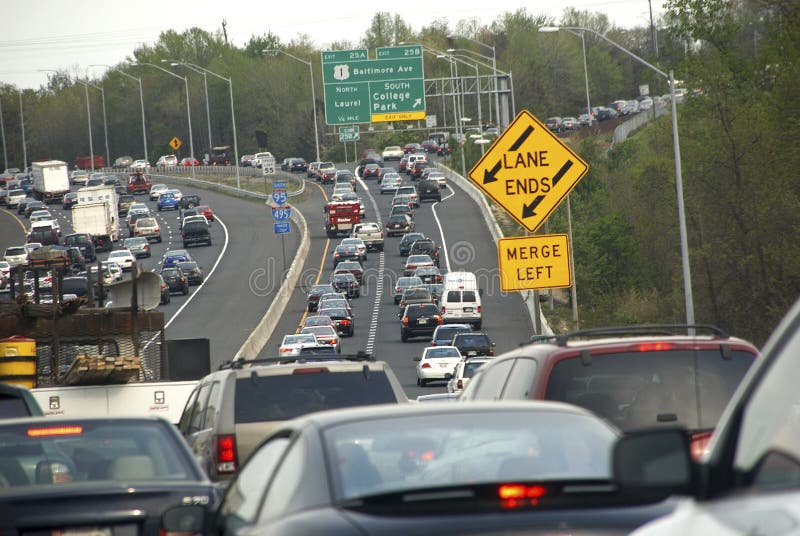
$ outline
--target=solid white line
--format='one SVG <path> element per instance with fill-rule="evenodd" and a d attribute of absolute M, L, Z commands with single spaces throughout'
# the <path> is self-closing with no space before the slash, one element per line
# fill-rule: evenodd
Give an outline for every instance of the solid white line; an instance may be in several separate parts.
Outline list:
<path fill-rule="evenodd" d="M 441 200 L 434 203 L 431 205 L 433 215 L 440 233 L 440 237 L 445 260 L 446 269 L 449 273 L 450 269 L 450 265 L 446 241 L 443 229 L 437 213 L 436 211 L 436 207 L 439 203 L 451 198 L 455 195 L 455 193 L 452 184 L 447 188 L 450 190 L 450 194 Z"/>

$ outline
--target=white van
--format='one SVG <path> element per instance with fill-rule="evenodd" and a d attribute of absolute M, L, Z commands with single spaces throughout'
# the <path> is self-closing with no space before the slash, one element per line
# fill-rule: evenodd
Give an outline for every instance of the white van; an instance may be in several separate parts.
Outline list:
<path fill-rule="evenodd" d="M 475 330 L 481 329 L 482 321 L 482 311 L 481 292 L 478 288 L 475 274 L 468 272 L 447 272 L 444 277 L 443 283 L 444 287 L 439 303 L 440 311 L 444 323 L 465 323 L 472 324 Z"/>

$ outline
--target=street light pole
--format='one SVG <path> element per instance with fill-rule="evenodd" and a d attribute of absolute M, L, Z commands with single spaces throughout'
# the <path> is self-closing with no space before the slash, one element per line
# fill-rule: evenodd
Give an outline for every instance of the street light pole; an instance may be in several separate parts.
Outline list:
<path fill-rule="evenodd" d="M 497 80 L 496 53 L 496 49 L 494 45 L 489 45 L 478 40 L 463 36 L 458 36 L 451 34 L 446 37 L 453 38 L 459 37 L 461 38 L 482 46 L 492 51 L 493 88 L 495 100 L 495 113 L 498 127 L 503 127 L 506 125 L 500 125 L 500 113 L 499 96 Z M 490 107 L 490 117 L 489 121 L 491 122 L 491 104 Z"/>
<path fill-rule="evenodd" d="M 116 72 L 124 76 L 137 82 L 139 87 L 140 103 L 142 123 L 143 148 L 144 152 L 144 159 L 149 162 L 147 147 L 145 113 L 143 97 L 143 91 L 141 78 L 135 77 L 123 71 L 120 70 Z M 109 68 L 111 67 L 109 65 L 99 64 L 89 65 L 92 66 L 101 66 Z"/>
<path fill-rule="evenodd" d="M 23 171 L 27 171 L 27 150 L 25 132 L 23 106 L 22 90 L 19 90 L 19 105 L 20 113 L 21 133 L 23 149 Z"/>
<path fill-rule="evenodd" d="M 194 178 L 195 175 L 195 164 L 194 166 L 195 157 L 193 143 L 193 139 L 191 117 L 190 108 L 189 91 L 188 78 L 180 76 L 166 69 L 154 64 L 143 62 L 138 62 L 130 65 L 135 66 L 150 66 L 183 81 L 185 85 L 185 89 L 187 112 L 188 129 L 189 133 L 190 155 L 192 160 L 191 173 Z"/>
<path fill-rule="evenodd" d="M 213 148 L 211 128 L 210 109 L 208 92 L 207 77 L 206 72 L 203 68 L 197 67 L 193 64 L 186 62 L 181 62 L 174 60 L 166 59 L 162 59 L 161 63 L 170 63 L 171 66 L 178 66 L 178 65 L 186 67 L 196 73 L 202 74 L 204 82 L 204 90 L 207 118 L 208 140 L 208 146 L 209 150 Z"/>
<path fill-rule="evenodd" d="M 183 62 L 176 62 L 175 65 L 181 65 L 190 66 L 212 75 L 228 83 L 229 88 L 232 124 L 233 134 L 235 175 L 236 173 L 237 188 L 240 188 L 240 177 L 239 160 L 238 147 L 237 132 L 235 118 L 234 104 L 232 84 L 232 79 L 224 77 L 212 71 L 194 64 Z"/>
<path fill-rule="evenodd" d="M 668 80 L 670 90 L 675 174 L 679 228 L 684 290 L 686 323 L 690 325 L 695 323 L 691 278 L 691 271 L 689 257 L 688 236 L 686 220 L 683 189 L 682 172 L 675 93 L 674 72 L 671 70 L 667 73 L 596 31 L 591 29 L 579 27 L 541 27 L 539 32 L 552 32 L 562 30 L 571 30 L 585 32 L 590 32 L 643 65 L 649 68 Z"/>
<path fill-rule="evenodd" d="M 0 134 L 2 137 L 3 150 L 4 162 L 4 170 L 8 169 L 8 165 L 7 150 L 5 133 L 2 109 L 2 101 L 0 98 Z"/>
<path fill-rule="evenodd" d="M 320 161 L 319 139 L 317 118 L 314 80 L 312 62 L 299 58 L 282 49 L 263 49 L 262 53 L 273 55 L 280 53 L 285 55 L 308 66 L 311 82 L 312 109 L 314 124 L 316 155 L 316 160 Z"/>

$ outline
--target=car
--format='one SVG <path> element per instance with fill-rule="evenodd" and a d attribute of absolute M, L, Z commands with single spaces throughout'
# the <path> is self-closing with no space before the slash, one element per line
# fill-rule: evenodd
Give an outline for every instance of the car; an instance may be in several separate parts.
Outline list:
<path fill-rule="evenodd" d="M 757 348 L 745 340 L 733 337 L 713 326 L 635 325 L 576 331 L 526 345 L 497 357 L 486 369 L 492 376 L 480 375 L 464 395 L 465 400 L 506 399 L 548 399 L 576 404 L 593 411 L 626 432 L 652 427 L 681 425 L 687 430 L 696 458 L 701 456 L 726 404 L 759 354 Z M 518 379 L 506 388 L 482 384 L 482 378 L 495 377 L 490 382 L 497 383 L 496 374 L 503 369 Z M 548 370 L 548 374 L 536 374 L 534 370 Z"/>
<path fill-rule="evenodd" d="M 428 255 L 432 259 L 435 266 L 439 267 L 440 263 L 440 255 L 441 247 L 437 245 L 435 241 L 430 238 L 424 237 L 417 240 L 413 241 L 408 252 L 408 255 L 419 255 L 423 254 Z"/>
<path fill-rule="evenodd" d="M 386 146 L 383 150 L 381 156 L 384 161 L 393 160 L 400 160 L 404 153 L 403 149 L 399 146 Z"/>
<path fill-rule="evenodd" d="M 323 284 L 321 285 L 315 285 L 307 292 L 307 311 L 312 312 L 317 311 L 319 299 L 324 293 L 336 292 L 332 285 L 328 284 Z"/>
<path fill-rule="evenodd" d="M 370 163 L 365 165 L 362 172 L 362 177 L 364 180 L 371 179 L 376 179 L 379 177 L 381 168 L 378 164 L 374 163 Z"/>
<path fill-rule="evenodd" d="M 437 141 L 429 139 L 430 140 L 424 140 L 421 144 L 422 150 L 427 153 L 436 153 L 438 150 L 438 145 Z"/>
<path fill-rule="evenodd" d="M 132 165 L 134 160 L 131 156 L 122 156 L 115 159 L 113 166 L 115 168 L 127 168 Z"/>
<path fill-rule="evenodd" d="M 360 261 L 367 261 L 368 251 L 367 246 L 361 238 L 345 238 L 341 240 L 340 245 L 354 245 L 357 249 L 360 255 Z"/>
<path fill-rule="evenodd" d="M 152 239 L 159 243 L 162 242 L 160 227 L 156 218 L 150 217 L 142 217 L 136 219 L 133 234 L 136 237 L 144 237 L 148 239 L 148 241 Z"/>
<path fill-rule="evenodd" d="M 151 165 L 147 160 L 142 159 L 134 160 L 130 167 L 133 170 L 140 170 L 145 171 L 150 169 Z"/>
<path fill-rule="evenodd" d="M 151 201 L 157 201 L 162 193 L 163 193 L 170 189 L 166 184 L 154 184 L 150 189 L 149 193 L 149 197 Z"/>
<path fill-rule="evenodd" d="M 88 180 L 89 176 L 88 171 L 77 169 L 79 170 L 74 170 L 70 173 L 70 177 L 69 179 L 71 184 L 76 184 L 85 185 Z"/>
<path fill-rule="evenodd" d="M 406 173 L 408 169 L 409 160 L 409 156 L 405 153 L 404 155 L 400 160 L 398 163 L 398 172 L 401 173 Z"/>
<path fill-rule="evenodd" d="M 332 321 L 337 332 L 341 336 L 353 337 L 354 333 L 354 317 L 346 308 L 340 307 L 328 307 L 324 309 L 324 315 L 328 316 Z"/>
<path fill-rule="evenodd" d="M 575 117 L 566 117 L 562 118 L 563 129 L 571 131 L 579 129 L 581 125 L 579 121 Z"/>
<path fill-rule="evenodd" d="M 195 194 L 189 195 L 181 195 L 179 201 L 179 209 L 189 209 L 194 208 L 199 205 L 201 200 L 200 196 Z"/>
<path fill-rule="evenodd" d="M 24 204 L 27 198 L 26 194 L 24 190 L 20 188 L 12 188 L 14 189 L 9 189 L 6 198 L 6 206 L 9 208 L 15 208 L 19 209 L 20 205 Z"/>
<path fill-rule="evenodd" d="M 430 169 L 428 162 L 424 161 L 415 161 L 410 171 L 411 180 L 416 181 L 420 180 L 425 172 L 425 170 Z"/>
<path fill-rule="evenodd" d="M 126 249 L 120 249 L 111 251 L 108 256 L 108 260 L 115 262 L 119 265 L 122 270 L 126 271 L 130 271 L 133 265 L 136 261 L 135 257 L 130 250 Z"/>
<path fill-rule="evenodd" d="M 26 203 L 23 213 L 26 218 L 30 218 L 31 214 L 35 211 L 43 210 L 44 208 L 46 211 L 47 205 L 42 201 L 33 199 L 29 199 Z"/>
<path fill-rule="evenodd" d="M 289 355 L 298 355 L 303 347 L 318 346 L 318 342 L 315 335 L 311 334 L 286 334 L 283 338 L 280 346 L 278 352 L 280 356 Z"/>
<path fill-rule="evenodd" d="M 136 258 L 150 257 L 152 255 L 149 244 L 149 240 L 145 237 L 141 236 L 139 237 L 131 237 L 123 239 L 123 247 L 129 249 Z"/>
<path fill-rule="evenodd" d="M 311 334 L 315 335 L 319 343 L 332 346 L 336 348 L 337 353 L 341 353 L 340 339 L 336 329 L 329 326 L 312 326 L 301 328 L 300 334 Z"/>
<path fill-rule="evenodd" d="M 183 272 L 187 279 L 187 281 L 190 286 L 195 285 L 201 285 L 204 281 L 204 275 L 202 270 L 196 261 L 185 261 L 183 262 L 179 262 L 177 265 Z"/>
<path fill-rule="evenodd" d="M 563 131 L 564 127 L 562 122 L 562 118 L 558 116 L 554 116 L 546 119 L 545 126 L 551 131 L 555 133 L 559 133 Z"/>
<path fill-rule="evenodd" d="M 433 381 L 449 381 L 453 374 L 455 368 L 461 360 L 462 357 L 457 347 L 452 346 L 431 346 L 424 348 L 421 356 L 414 359 L 417 361 L 416 369 L 417 381 L 417 385 L 423 387 Z"/>
<path fill-rule="evenodd" d="M 467 324 L 444 324 L 437 327 L 432 337 L 431 346 L 451 346 L 454 335 L 461 332 L 468 332 L 472 331 L 472 327 Z"/>
<path fill-rule="evenodd" d="M 230 361 L 201 379 L 187 400 L 178 428 L 194 453 L 201 458 L 201 465 L 211 480 L 228 486 L 243 466 L 252 467 L 257 461 L 249 462 L 250 457 L 266 437 L 289 420 L 314 411 L 362 405 L 408 403 L 402 386 L 386 362 L 372 360 L 365 354 L 360 356 L 320 355 L 311 360 L 304 355 Z"/>
<path fill-rule="evenodd" d="M 404 276 L 409 276 L 413 275 L 417 267 L 424 266 L 435 266 L 434 261 L 426 254 L 412 254 L 407 257 L 404 269 Z"/>
<path fill-rule="evenodd" d="M 380 185 L 380 194 L 386 194 L 388 193 L 395 194 L 399 186 L 402 185 L 402 179 L 399 174 L 395 173 L 387 174 L 382 178 Z"/>
<path fill-rule="evenodd" d="M 420 208 L 419 197 L 415 186 L 411 185 L 407 185 L 403 186 L 401 184 L 398 188 L 395 194 L 395 198 L 402 196 L 407 196 L 410 198 L 410 202 L 413 208 Z"/>
<path fill-rule="evenodd" d="M 394 304 L 398 305 L 402 297 L 404 291 L 409 288 L 414 287 L 423 286 L 422 280 L 415 276 L 410 277 L 399 277 L 395 285 L 393 294 L 394 298 Z"/>
<path fill-rule="evenodd" d="M 364 270 L 359 260 L 343 260 L 339 262 L 334 270 L 334 274 L 339 273 L 352 273 L 360 285 L 362 281 Z"/>
<path fill-rule="evenodd" d="M 450 344 L 458 348 L 461 354 L 466 358 L 487 356 L 492 358 L 495 354 L 495 344 L 487 333 L 472 331 L 459 331 L 454 333 Z"/>
<path fill-rule="evenodd" d="M 151 217 L 149 210 L 135 209 L 130 209 L 126 217 L 126 224 L 129 230 L 130 237 L 134 235 L 134 231 L 137 221 L 142 218 L 147 218 Z"/>
<path fill-rule="evenodd" d="M 100 268 L 103 285 L 108 285 L 117 281 L 118 281 L 108 266 L 101 266 Z M 97 280 L 98 265 L 90 265 L 87 271 L 89 276 L 93 282 Z"/>
<path fill-rule="evenodd" d="M 5 249 L 3 260 L 13 267 L 26 264 L 28 260 L 28 250 L 23 246 L 12 246 Z"/>
<path fill-rule="evenodd" d="M 177 166 L 178 162 L 176 155 L 163 155 L 156 161 L 156 166 L 158 167 Z"/>
<path fill-rule="evenodd" d="M 317 173 L 318 168 L 321 162 L 315 161 L 309 163 L 306 172 L 306 178 L 315 178 L 318 182 L 319 180 Z"/>
<path fill-rule="evenodd" d="M 49 222 L 41 222 L 33 225 L 35 226 L 28 232 L 27 237 L 28 244 L 38 244 L 38 248 L 44 245 L 55 245 L 59 243 L 59 236 L 57 230 L 50 225 Z"/>
<path fill-rule="evenodd" d="M 417 185 L 418 199 L 420 203 L 427 199 L 432 199 L 437 202 L 442 201 L 441 188 L 439 181 L 435 178 L 431 179 L 421 180 Z"/>
<path fill-rule="evenodd" d="M 177 249 L 173 250 L 168 250 L 164 255 L 162 263 L 162 267 L 171 267 L 176 266 L 180 262 L 185 262 L 194 260 L 190 254 L 186 249 Z"/>
<path fill-rule="evenodd" d="M 411 338 L 422 336 L 428 338 L 432 337 L 433 332 L 437 326 L 442 324 L 442 318 L 437 305 L 430 303 L 425 304 L 415 304 L 406 306 L 405 310 L 398 315 L 401 320 L 400 333 L 401 341 L 405 343 Z"/>
<path fill-rule="evenodd" d="M 184 221 L 181 226 L 181 234 L 182 244 L 184 248 L 194 245 L 203 244 L 207 246 L 212 246 L 212 240 L 208 222 L 204 217 L 196 216 L 194 221 Z M 191 218 L 186 219 L 191 220 Z"/>
<path fill-rule="evenodd" d="M 160 212 L 163 210 L 171 209 L 172 210 L 177 210 L 179 206 L 179 200 L 172 191 L 167 191 L 159 195 L 157 203 L 157 211 Z"/>
<path fill-rule="evenodd" d="M 533 534 L 563 533 L 568 526 L 568 532 L 603 532 L 623 534 L 671 509 L 660 502 L 640 508 L 632 499 L 617 497 L 611 478 L 610 455 L 619 432 L 584 409 L 553 403 L 494 402 L 479 405 L 433 404 L 388 405 L 317 412 L 279 425 L 256 450 L 235 481 L 231 482 L 216 522 L 220 534 Z"/>
<path fill-rule="evenodd" d="M 361 259 L 361 255 L 358 250 L 357 246 L 353 245 L 338 245 L 334 250 L 332 254 L 334 270 L 337 267 L 339 263 L 345 260 L 353 260 L 358 261 Z"/>
<path fill-rule="evenodd" d="M 442 275 L 438 267 L 434 266 L 418 266 L 411 275 L 419 277 L 425 284 L 432 283 L 442 283 Z"/>
<path fill-rule="evenodd" d="M 72 233 L 61 238 L 61 245 L 78 247 L 83 255 L 87 262 L 94 262 L 97 260 L 96 249 L 91 236 L 87 233 Z"/>
<path fill-rule="evenodd" d="M 329 183 L 333 183 L 337 171 L 334 164 L 331 162 L 321 162 L 316 170 L 316 173 L 319 178 L 320 182 L 324 184 Z"/>
<path fill-rule="evenodd" d="M 159 304 L 162 305 L 169 304 L 171 301 L 171 295 L 169 287 L 163 279 L 163 277 L 159 274 L 155 274 L 158 276 L 160 283 L 160 299 Z"/>
<path fill-rule="evenodd" d="M 429 290 L 423 286 L 411 287 L 404 290 L 400 299 L 399 306 L 401 311 L 405 310 L 405 306 L 412 305 L 430 303 L 436 303 Z"/>
<path fill-rule="evenodd" d="M 409 254 L 414 242 L 418 240 L 426 238 L 423 233 L 416 232 L 412 232 L 404 235 L 399 244 L 399 253 L 401 257 L 407 257 Z"/>
<path fill-rule="evenodd" d="M 117 204 L 118 212 L 119 216 L 126 215 L 131 206 L 136 202 L 135 197 L 131 194 L 124 194 L 118 196 Z"/>
<path fill-rule="evenodd" d="M 291 158 L 288 165 L 288 171 L 293 172 L 303 172 L 307 171 L 308 164 L 304 159 L 299 157 Z"/>
<path fill-rule="evenodd" d="M 322 325 L 329 325 L 335 327 L 334 323 L 330 316 L 326 314 L 315 314 L 313 315 L 307 315 L 303 322 L 302 327 L 306 327 Z"/>
<path fill-rule="evenodd" d="M 184 157 L 186 158 L 181 159 L 178 165 L 187 167 L 200 166 L 201 164 L 199 160 L 195 158 L 188 157 Z"/>
<path fill-rule="evenodd" d="M 763 347 L 761 354 L 728 402 L 715 429 L 708 451 L 698 465 L 692 445 L 685 439 L 692 429 L 682 426 L 661 425 L 648 431 L 638 432 L 618 441 L 613 452 L 614 476 L 624 493 L 640 493 L 655 499 L 669 495 L 681 496 L 680 503 L 674 512 L 640 528 L 636 533 L 642 536 L 660 536 L 668 534 L 788 534 L 793 529 L 798 498 L 796 471 L 799 456 L 797 442 L 798 424 L 794 415 L 799 400 L 791 378 L 799 366 L 800 302 L 795 302 L 775 328 Z M 643 467 L 654 467 L 654 462 L 660 469 L 654 473 L 640 472 Z"/>
<path fill-rule="evenodd" d="M 422 151 L 422 147 L 420 143 L 412 142 L 404 145 L 403 150 L 404 154 L 414 154 Z"/>
<path fill-rule="evenodd" d="M 45 208 L 43 209 L 35 210 L 29 214 L 29 219 L 31 225 L 37 222 L 54 220 L 54 217 L 50 211 Z"/>
<path fill-rule="evenodd" d="M 336 291 L 343 293 L 349 298 L 358 298 L 361 294 L 360 284 L 355 275 L 349 272 L 336 272 L 330 277 L 330 282 Z"/>
<path fill-rule="evenodd" d="M 414 222 L 412 218 L 406 214 L 396 214 L 389 217 L 385 225 L 387 230 L 386 233 L 389 236 L 395 236 L 399 234 L 405 234 L 414 230 Z"/>
<path fill-rule="evenodd" d="M 413 221 L 413 210 L 409 205 L 405 204 L 397 204 L 392 206 L 388 215 L 389 219 L 390 218 L 395 215 L 400 214 L 409 216 Z"/>
<path fill-rule="evenodd" d="M 339 202 L 344 200 L 345 197 L 349 197 L 354 193 L 352 189 L 349 185 L 343 184 L 335 187 L 330 197 L 331 201 Z"/>
<path fill-rule="evenodd" d="M 0 422 L 0 434 L 7 449 L 0 464 L 0 478 L 5 492 L 0 495 L 1 527 L 4 534 L 22 534 L 28 532 L 34 515 L 36 532 L 50 534 L 107 534 L 131 531 L 141 534 L 168 534 L 189 530 L 198 534 L 211 530 L 210 521 L 221 495 L 220 490 L 209 480 L 172 424 L 163 418 L 113 417 L 94 418 L 58 417 L 31 417 Z M 47 505 L 45 516 L 41 511 L 43 503 Z"/>
<path fill-rule="evenodd" d="M 317 311 L 321 314 L 325 314 L 326 309 L 337 308 L 345 308 L 349 314 L 353 315 L 352 307 L 346 295 L 338 292 L 324 295 L 320 297 Z"/>
<path fill-rule="evenodd" d="M 189 286 L 187 278 L 181 269 L 177 266 L 166 267 L 161 269 L 161 276 L 169 288 L 170 293 L 180 293 L 184 295 L 189 295 Z"/>
<path fill-rule="evenodd" d="M 205 216 L 207 221 L 210 223 L 214 222 L 215 219 L 213 211 L 210 206 L 206 205 L 197 205 L 195 208 L 199 213 Z"/>
<path fill-rule="evenodd" d="M 594 121 L 594 117 L 593 114 L 587 113 L 583 113 L 578 116 L 578 121 L 581 127 L 587 126 L 591 126 Z"/>
<path fill-rule="evenodd" d="M 455 393 L 460 395 L 468 385 L 471 379 L 480 368 L 487 363 L 491 362 L 492 358 L 486 357 L 476 357 L 474 358 L 466 358 L 459 362 L 455 368 L 452 377 L 448 380 L 447 387 L 448 393 Z"/>

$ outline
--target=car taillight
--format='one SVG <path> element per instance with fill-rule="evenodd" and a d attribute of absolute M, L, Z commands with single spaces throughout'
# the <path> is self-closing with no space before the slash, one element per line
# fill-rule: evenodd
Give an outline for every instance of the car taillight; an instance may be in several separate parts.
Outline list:
<path fill-rule="evenodd" d="M 443 320 L 442 319 L 441 315 L 438 315 L 436 316 L 437 320 L 437 324 L 440 325 L 441 325 Z"/>
<path fill-rule="evenodd" d="M 494 356 L 494 348 L 492 347 L 490 347 L 488 351 L 488 355 L 490 356 Z"/>
<path fill-rule="evenodd" d="M 180 280 L 181 282 L 185 282 L 186 280 L 186 278 L 185 277 L 181 277 Z"/>
<path fill-rule="evenodd" d="M 458 379 L 457 382 L 457 389 L 462 390 L 463 388 L 463 381 L 462 379 Z"/>
<path fill-rule="evenodd" d="M 478 306 L 477 309 L 477 313 L 481 313 L 481 306 Z"/>
<path fill-rule="evenodd" d="M 408 326 L 409 321 L 407 316 L 404 316 L 402 320 L 403 325 Z"/>
<path fill-rule="evenodd" d="M 440 310 L 441 314 L 445 314 L 446 310 L 446 307 L 442 306 Z"/>
<path fill-rule="evenodd" d="M 341 325 L 346 326 L 350 325 L 350 321 L 346 319 L 345 319 L 341 321 Z"/>
<path fill-rule="evenodd" d="M 430 364 L 426 362 L 421 365 L 421 368 L 431 368 L 431 366 Z"/>
<path fill-rule="evenodd" d="M 236 472 L 238 464 L 236 449 L 236 440 L 235 435 L 218 435 L 216 443 L 216 461 L 218 474 L 231 474 Z"/>
<path fill-rule="evenodd" d="M 280 354 L 286 353 L 290 353 L 292 350 L 288 348 L 282 347 L 278 349 Z"/>

